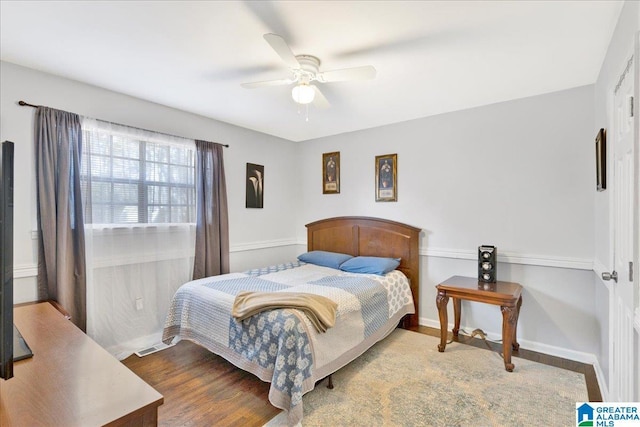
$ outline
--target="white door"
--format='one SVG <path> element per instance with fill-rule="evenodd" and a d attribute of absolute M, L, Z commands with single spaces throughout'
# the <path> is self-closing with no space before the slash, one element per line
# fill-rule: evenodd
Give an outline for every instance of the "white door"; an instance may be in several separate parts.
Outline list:
<path fill-rule="evenodd" d="M 613 130 L 606 138 L 612 143 L 610 152 L 612 156 L 613 202 L 612 216 L 614 241 L 613 245 L 614 272 L 610 273 L 617 278 L 617 282 L 611 282 L 612 294 L 610 320 L 612 333 L 610 351 L 610 380 L 609 389 L 611 401 L 635 401 L 636 361 L 637 356 L 634 341 L 634 311 L 636 298 L 634 294 L 633 272 L 634 220 L 634 182 L 634 120 L 637 115 L 634 111 L 634 77 L 636 66 L 634 57 L 627 64 L 626 70 L 616 88 L 614 93 Z"/>

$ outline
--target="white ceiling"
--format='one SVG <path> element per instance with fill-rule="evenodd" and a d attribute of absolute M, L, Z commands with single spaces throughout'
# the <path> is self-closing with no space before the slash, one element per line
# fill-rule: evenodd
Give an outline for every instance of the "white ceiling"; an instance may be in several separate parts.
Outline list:
<path fill-rule="evenodd" d="M 0 59 L 295 141 L 301 141 L 595 83 L 622 6 L 620 1 L 287 1 L 264 2 L 234 1 L 189 2 L 185 1 L 105 1 L 34 2 L 0 1 Z M 289 75 L 280 58 L 261 36 L 271 32 L 285 37 L 295 54 L 310 54 L 321 58 L 321 71 L 372 64 L 377 70 L 376 80 L 324 84 L 320 87 L 332 106 L 324 111 L 311 106 L 308 113 L 292 101 L 289 87 L 283 86 L 248 90 L 239 86 L 244 82 L 284 78 Z"/>

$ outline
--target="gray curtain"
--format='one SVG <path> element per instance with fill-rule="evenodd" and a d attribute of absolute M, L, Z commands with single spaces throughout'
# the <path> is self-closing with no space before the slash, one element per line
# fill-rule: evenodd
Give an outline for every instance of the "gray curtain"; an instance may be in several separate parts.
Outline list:
<path fill-rule="evenodd" d="M 86 332 L 86 276 L 84 226 L 82 212 L 80 180 L 80 163 L 82 144 L 82 135 L 79 115 L 45 107 L 38 107 L 35 116 L 35 144 L 37 191 L 38 250 L 38 300 L 56 300 L 71 316 L 72 322 Z"/>
<path fill-rule="evenodd" d="M 223 159 L 223 145 L 204 141 L 196 140 L 196 206 L 197 214 L 195 260 L 194 264 L 193 279 L 228 273 L 229 269 L 229 241 L 228 214 L 225 177 Z"/>

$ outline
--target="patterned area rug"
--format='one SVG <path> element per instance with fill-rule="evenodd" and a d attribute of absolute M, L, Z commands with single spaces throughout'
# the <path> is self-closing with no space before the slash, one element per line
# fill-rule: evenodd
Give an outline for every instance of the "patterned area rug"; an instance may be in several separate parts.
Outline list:
<path fill-rule="evenodd" d="M 561 426 L 575 425 L 575 402 L 589 400 L 584 375 L 518 358 L 511 359 L 515 365 L 513 374 L 505 371 L 502 359 L 498 353 L 458 343 L 449 343 L 444 354 L 437 351 L 438 338 L 397 328 L 392 334 L 369 350 L 363 355 L 333 375 L 335 389 L 326 389 L 326 379 L 303 397 L 304 411 L 303 426 L 520 426 L 528 425 Z M 264 426 L 272 427 L 286 425 L 286 413 L 281 413 Z"/>

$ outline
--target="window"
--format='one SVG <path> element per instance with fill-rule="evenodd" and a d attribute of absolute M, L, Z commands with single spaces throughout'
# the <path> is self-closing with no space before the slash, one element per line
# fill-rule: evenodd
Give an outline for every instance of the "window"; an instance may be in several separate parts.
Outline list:
<path fill-rule="evenodd" d="M 112 124 L 98 122 L 97 127 L 83 122 L 83 148 L 81 170 L 81 180 L 84 200 L 86 201 L 85 224 L 175 223 L 195 223 L 195 147 L 192 141 L 186 140 Z"/>

